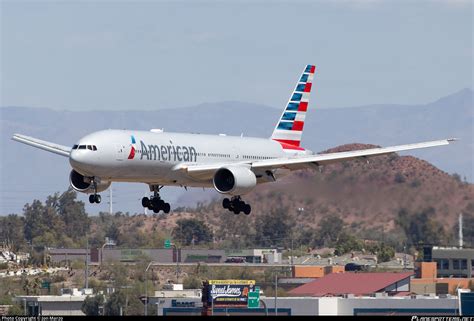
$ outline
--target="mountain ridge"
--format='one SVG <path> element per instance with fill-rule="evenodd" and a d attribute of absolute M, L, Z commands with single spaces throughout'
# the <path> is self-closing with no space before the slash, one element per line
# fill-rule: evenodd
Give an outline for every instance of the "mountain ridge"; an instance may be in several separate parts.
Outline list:
<path fill-rule="evenodd" d="M 40 109 L 29 107 L 0 107 L 0 147 L 4 152 L 0 157 L 0 215 L 21 211 L 24 204 L 35 198 L 42 199 L 53 192 L 67 190 L 70 167 L 67 159 L 14 142 L 10 138 L 14 132 L 71 146 L 81 137 L 92 131 L 110 128 L 123 128 L 143 130 L 162 127 L 166 131 L 237 135 L 269 137 L 282 110 L 262 105 L 231 101 L 224 103 L 208 103 L 192 107 L 150 111 L 58 111 L 45 108 Z M 384 108 L 383 105 L 330 109 L 318 107 L 317 98 L 312 98 L 301 145 L 316 152 L 344 144 L 358 142 L 386 146 L 455 137 L 461 140 L 447 146 L 410 152 L 410 155 L 420 157 L 451 173 L 457 172 L 471 182 L 474 178 L 473 107 L 473 92 L 469 89 L 465 89 L 427 104 Z M 148 188 L 141 184 L 113 184 L 116 203 L 122 211 L 142 212 L 139 201 Z M 189 206 L 183 190 L 175 188 L 165 188 L 162 196 L 175 206 Z M 108 206 L 105 198 L 102 204 L 93 207 L 86 205 L 89 212 L 107 211 Z M 87 202 L 86 196 L 79 197 Z"/>

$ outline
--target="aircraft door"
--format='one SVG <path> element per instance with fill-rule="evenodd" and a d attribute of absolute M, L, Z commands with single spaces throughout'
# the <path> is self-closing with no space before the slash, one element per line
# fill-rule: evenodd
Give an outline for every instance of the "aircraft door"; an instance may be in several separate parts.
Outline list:
<path fill-rule="evenodd" d="M 231 158 L 234 160 L 239 160 L 241 158 L 239 154 L 239 150 L 235 144 L 233 144 L 232 147 L 232 151 Z"/>

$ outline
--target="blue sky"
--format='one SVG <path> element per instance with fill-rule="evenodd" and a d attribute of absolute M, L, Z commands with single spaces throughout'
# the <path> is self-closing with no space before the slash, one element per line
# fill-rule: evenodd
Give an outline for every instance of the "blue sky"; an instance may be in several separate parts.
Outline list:
<path fill-rule="evenodd" d="M 340 107 L 380 103 L 425 103 L 467 87 L 473 88 L 473 1 L 387 1 L 367 0 L 337 1 L 226 1 L 182 1 L 164 2 L 68 1 L 43 2 L 1 1 L 1 106 L 25 106 L 72 110 L 142 110 L 187 106 L 208 102 L 235 100 L 263 104 L 280 108 L 285 104 L 294 84 L 305 64 L 312 63 L 318 67 L 312 102 L 323 108 Z"/>

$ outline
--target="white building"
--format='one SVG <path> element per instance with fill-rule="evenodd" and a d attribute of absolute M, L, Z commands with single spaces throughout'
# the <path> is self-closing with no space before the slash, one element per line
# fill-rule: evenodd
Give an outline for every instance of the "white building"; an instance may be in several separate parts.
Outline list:
<path fill-rule="evenodd" d="M 85 316 L 81 309 L 83 303 L 87 296 L 88 295 L 92 295 L 92 289 L 86 289 L 78 290 L 76 287 L 67 291 L 62 291 L 63 295 L 48 295 L 26 296 L 18 296 L 13 300 L 17 303 L 22 305 L 27 315 L 32 316 L 42 315 L 47 316 L 52 316 L 58 315 L 62 316 L 75 315 Z"/>

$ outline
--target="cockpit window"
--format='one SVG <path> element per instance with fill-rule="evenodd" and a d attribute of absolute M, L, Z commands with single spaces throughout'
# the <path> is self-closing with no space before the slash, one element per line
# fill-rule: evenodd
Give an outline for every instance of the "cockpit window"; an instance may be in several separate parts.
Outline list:
<path fill-rule="evenodd" d="M 87 149 L 93 151 L 97 151 L 97 149 L 96 145 L 74 145 L 72 149 L 74 150 L 77 149 L 84 149 L 82 150 Z"/>

